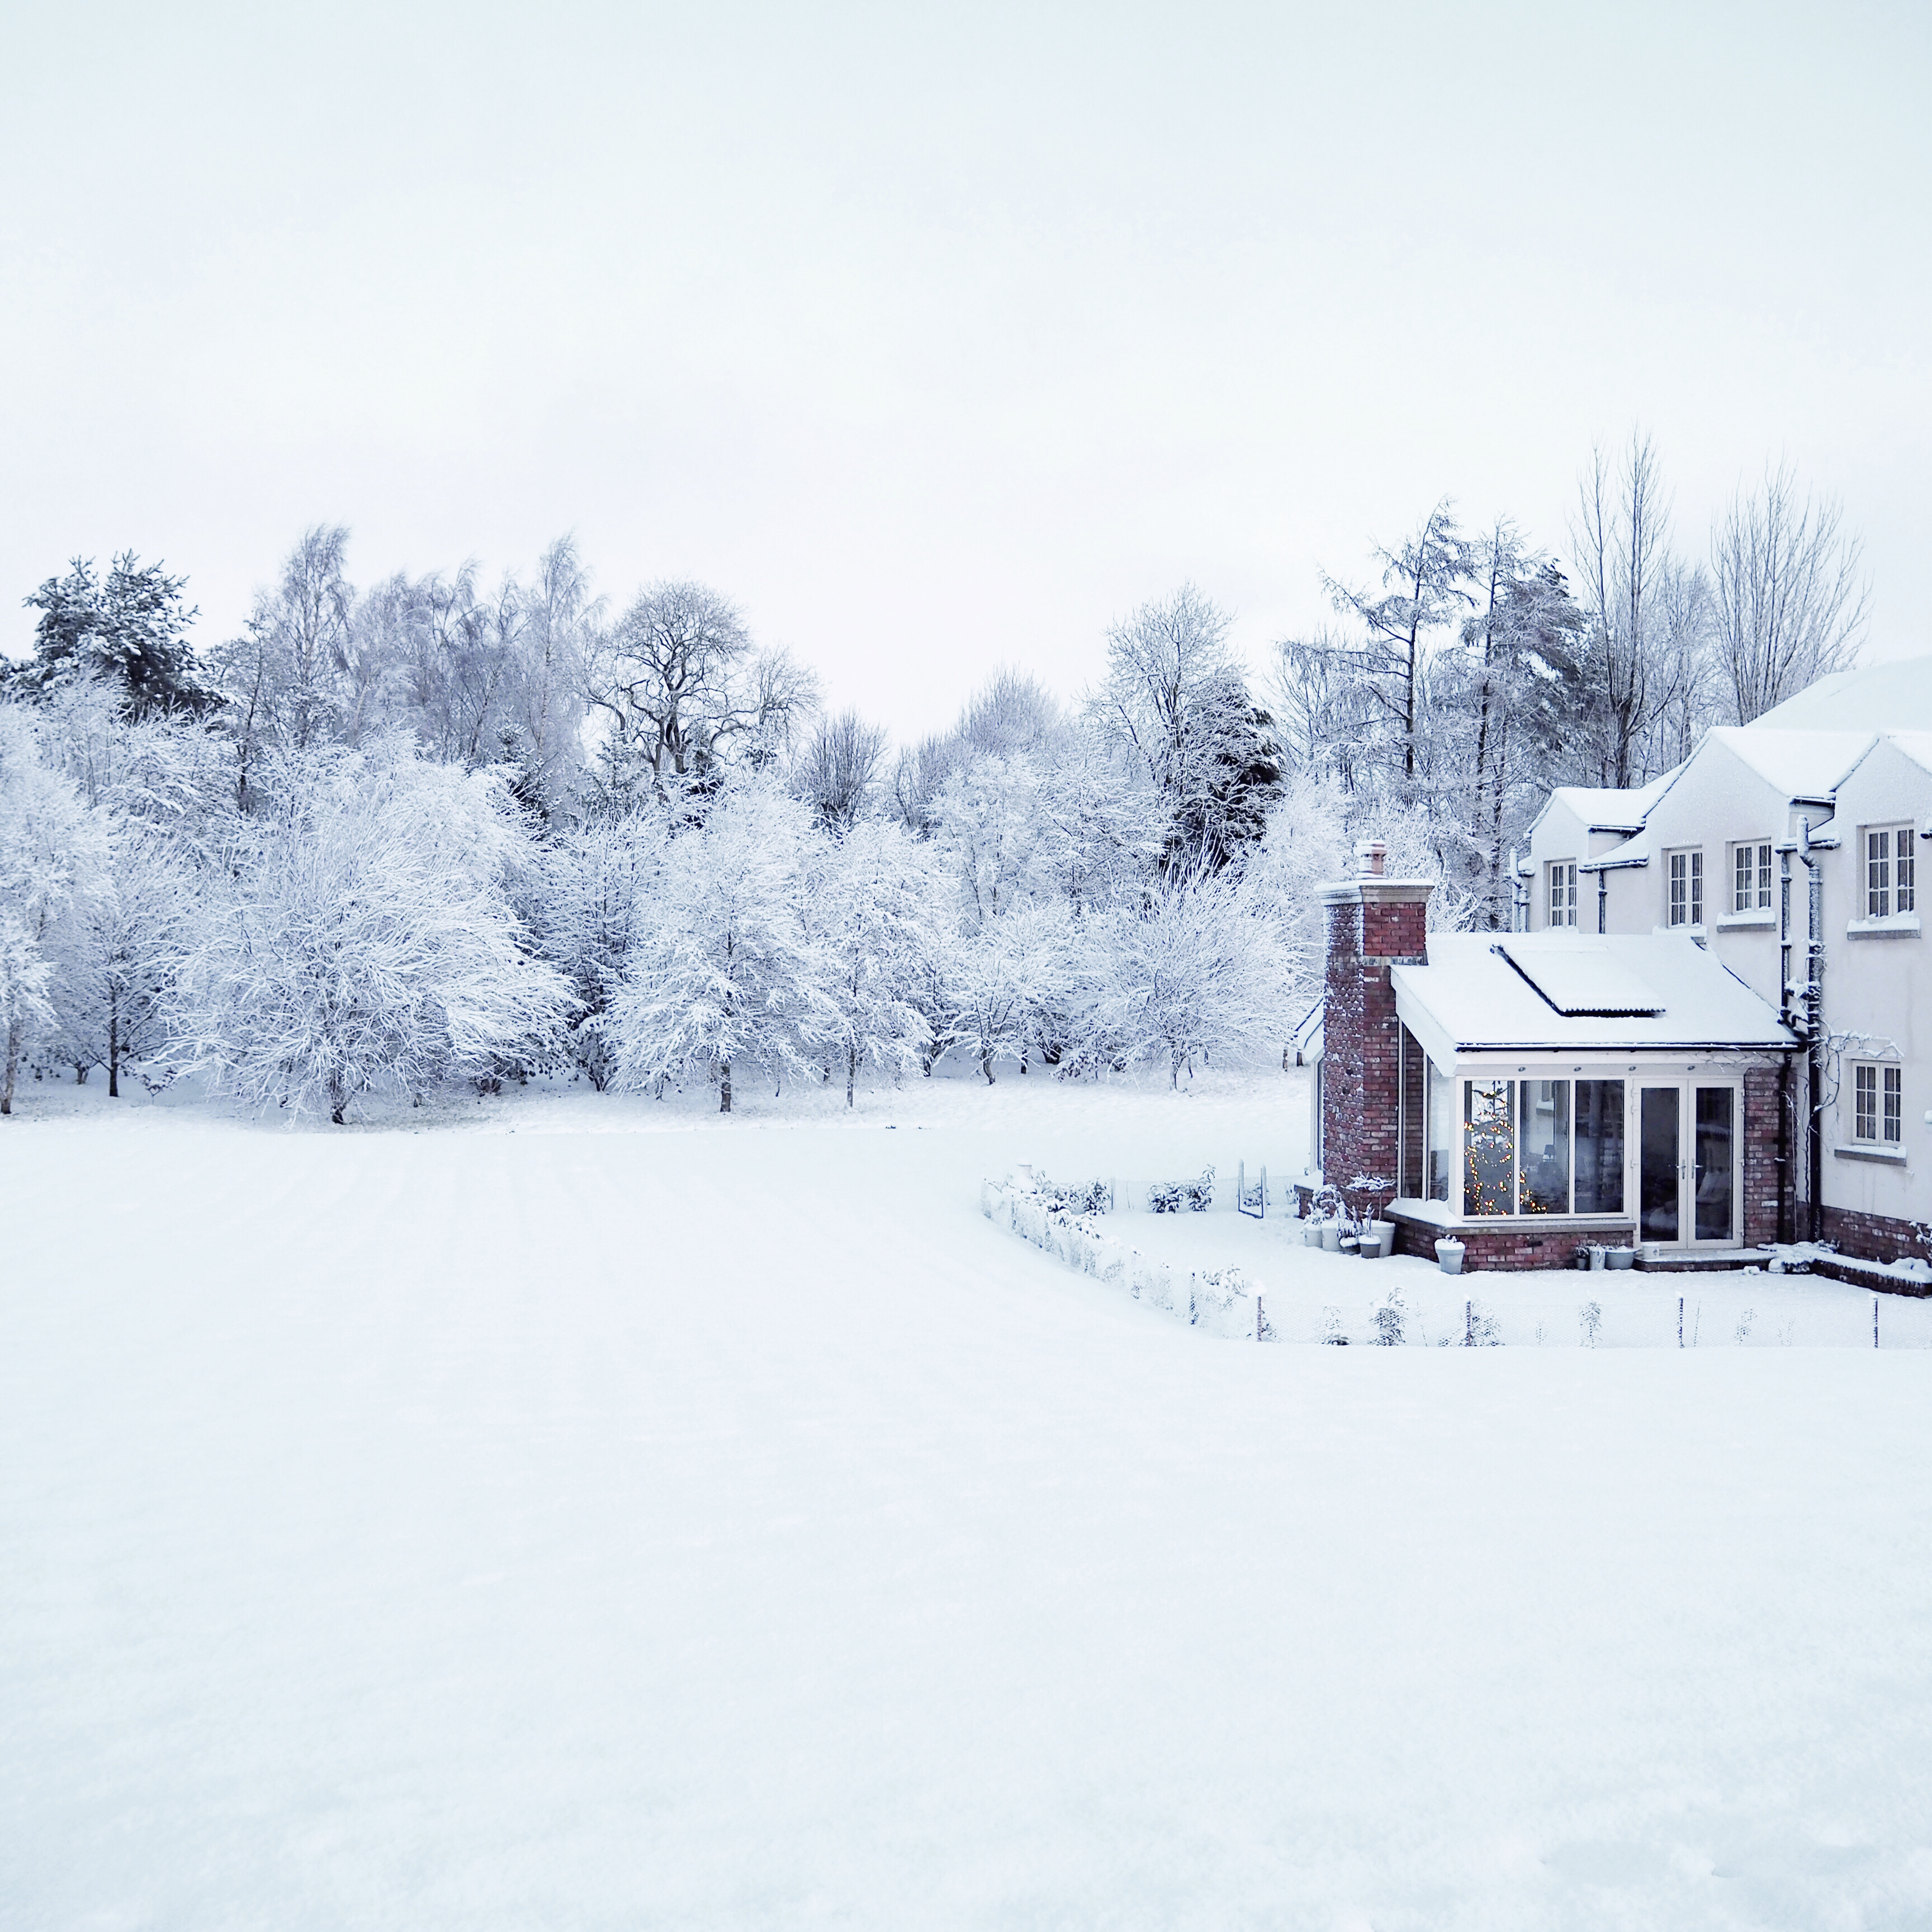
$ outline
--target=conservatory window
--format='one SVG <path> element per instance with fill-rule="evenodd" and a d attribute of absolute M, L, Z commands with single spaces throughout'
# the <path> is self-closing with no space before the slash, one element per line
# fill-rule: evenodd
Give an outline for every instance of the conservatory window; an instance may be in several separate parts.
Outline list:
<path fill-rule="evenodd" d="M 1622 1079 L 1566 1080 L 1468 1079 L 1461 1083 L 1464 1213 L 1468 1217 L 1519 1215 L 1621 1214 L 1624 1202 L 1624 1083 Z M 1431 1149 L 1440 1148 L 1432 1108 L 1449 1084 L 1432 1076 Z"/>
<path fill-rule="evenodd" d="M 1548 868 L 1548 925 L 1552 928 L 1574 927 L 1577 922 L 1577 869 L 1576 862 L 1568 860 L 1551 862 Z"/>
<path fill-rule="evenodd" d="M 1508 1216 L 1514 1213 L 1516 1157 L 1516 1082 L 1508 1079 L 1475 1079 L 1464 1082 L 1465 1168 L 1463 1211 L 1468 1216 Z"/>
<path fill-rule="evenodd" d="M 1732 912 L 1738 914 L 1771 908 L 1772 903 L 1772 844 L 1768 842 L 1739 844 L 1733 847 Z"/>
<path fill-rule="evenodd" d="M 1700 848 L 1671 853 L 1667 855 L 1667 925 L 1672 928 L 1703 924 L 1703 853 Z"/>
<path fill-rule="evenodd" d="M 1913 829 L 1908 826 L 1869 829 L 1866 833 L 1866 917 L 1882 918 L 1916 910 L 1916 857 Z"/>
<path fill-rule="evenodd" d="M 1426 1118 L 1425 1192 L 1426 1199 L 1448 1202 L 1450 1192 L 1450 1166 L 1456 1146 L 1454 1108 L 1456 1082 L 1440 1075 L 1432 1064 L 1426 1064 Z"/>

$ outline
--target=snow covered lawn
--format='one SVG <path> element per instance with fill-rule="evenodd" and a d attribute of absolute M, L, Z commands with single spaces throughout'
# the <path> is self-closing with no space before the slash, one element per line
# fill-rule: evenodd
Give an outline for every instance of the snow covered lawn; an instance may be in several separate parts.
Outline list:
<path fill-rule="evenodd" d="M 295 1132 L 34 1090 L 0 1136 L 8 1254 L 0 1318 L 0 1924 L 20 1928 L 862 1926 L 1911 1927 L 1932 1917 L 1932 1349 L 1814 1346 L 1870 1298 L 1829 1284 L 1702 1283 L 1703 1346 L 1579 1348 L 1576 1305 L 1664 1291 L 1640 1277 L 1551 1274 L 1509 1292 L 1547 1310 L 1546 1343 L 1486 1350 L 1265 1348 L 1205 1340 L 994 1230 L 977 1212 L 978 1180 L 1022 1160 L 1130 1178 L 1299 1156 L 1300 1088 L 1282 1078 L 1096 1095 L 1016 1076 L 873 1096 L 851 1124 L 813 1095 L 736 1118 L 568 1092 L 443 1106 L 424 1123 Z M 1311 1310 L 1408 1276 L 1420 1300 L 1456 1291 L 1417 1264 L 1342 1262 L 1223 1214 L 1120 1219 L 1124 1238 L 1268 1245 L 1253 1270 Z M 1762 1346 L 1733 1346 L 1733 1293 L 1755 1302 Z"/>

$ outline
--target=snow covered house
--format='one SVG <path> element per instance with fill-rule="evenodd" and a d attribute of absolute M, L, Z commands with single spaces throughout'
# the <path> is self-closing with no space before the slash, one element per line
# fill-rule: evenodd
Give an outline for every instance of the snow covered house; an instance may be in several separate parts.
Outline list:
<path fill-rule="evenodd" d="M 1714 730 L 1683 766 L 1638 790 L 1556 789 L 1534 824 L 1518 918 L 1525 938 L 1597 934 L 1616 944 L 1642 936 L 1690 942 L 1752 988 L 1804 1045 L 1775 1120 L 1751 1130 L 1784 1146 L 1786 1238 L 1830 1240 L 1849 1255 L 1885 1262 L 1926 1252 L 1924 1229 L 1932 1217 L 1932 1037 L 1917 1034 L 1914 1007 L 1932 995 L 1921 926 L 1918 860 L 1932 833 L 1932 658 L 1828 677 L 1746 728 Z"/>
<path fill-rule="evenodd" d="M 1766 1001 L 1684 934 L 1666 932 L 1602 938 L 1573 932 L 1427 934 L 1428 883 L 1385 879 L 1382 847 L 1367 845 L 1358 878 L 1324 889 L 1328 951 L 1315 1088 L 1316 1166 L 1358 1208 L 1373 1203 L 1398 1226 L 1397 1250 L 1428 1256 L 1445 1234 L 1462 1240 L 1470 1268 L 1562 1266 L 1586 1243 L 1645 1244 L 1654 1262 L 1715 1256 L 1775 1238 L 1786 1214 L 1778 1122 L 1798 1038 Z"/>

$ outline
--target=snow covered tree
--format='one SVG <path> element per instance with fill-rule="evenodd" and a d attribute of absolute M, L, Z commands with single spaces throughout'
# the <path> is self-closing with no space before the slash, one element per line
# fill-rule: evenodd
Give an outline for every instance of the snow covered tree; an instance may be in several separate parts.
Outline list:
<path fill-rule="evenodd" d="M 58 1022 L 56 1000 L 64 970 L 73 961 L 76 910 L 100 892 L 103 843 L 100 824 L 69 778 L 50 766 L 32 723 L 16 705 L 0 704 L 0 1028 L 4 1028 L 4 1072 L 0 1073 L 0 1115 L 10 1114 L 22 1054 L 50 1034 Z"/>
<path fill-rule="evenodd" d="M 263 788 L 274 806 L 242 824 L 224 866 L 212 873 L 208 919 L 178 973 L 169 1052 L 212 1072 L 244 1100 L 298 1110 L 320 1104 L 338 1125 L 356 1096 L 390 1082 L 418 1097 L 449 1078 L 493 1073 L 506 1060 L 540 1060 L 551 1051 L 569 999 L 562 976 L 532 957 L 504 883 L 527 834 L 500 777 L 425 763 L 400 734 L 385 734 L 356 751 L 329 747 L 284 756 Z"/>
<path fill-rule="evenodd" d="M 616 1071 L 614 1046 L 605 1023 L 631 968 L 640 932 L 656 929 L 647 903 L 658 887 L 668 839 L 664 815 L 654 805 L 618 816 L 599 816 L 568 831 L 542 855 L 538 923 L 543 956 L 568 978 L 575 1002 L 568 1036 L 572 1055 L 598 1091 L 610 1086 Z"/>
<path fill-rule="evenodd" d="M 98 577 L 92 560 L 74 558 L 65 578 L 50 578 L 24 601 L 38 612 L 33 658 L 8 680 L 16 695 L 34 700 L 75 680 L 95 680 L 110 686 L 130 714 L 139 718 L 160 712 L 200 711 L 218 700 L 202 679 L 186 634 L 199 612 L 184 604 L 185 578 L 170 576 L 160 562 L 142 566 L 131 550 L 113 556 L 105 579 Z"/>
<path fill-rule="evenodd" d="M 884 754 L 887 736 L 883 728 L 866 724 L 855 709 L 848 709 L 836 716 L 821 720 L 808 740 L 795 774 L 796 786 L 823 829 L 836 834 L 848 832 L 868 808 Z"/>
<path fill-rule="evenodd" d="M 928 916 L 916 848 L 895 824 L 869 820 L 818 853 L 808 875 L 818 919 L 820 984 L 831 1027 L 829 1042 L 843 1062 L 848 1108 L 854 1104 L 856 1071 L 862 1064 L 897 1076 L 920 1064 L 931 1052 L 927 1024 L 916 1002 L 920 969 L 928 946 Z"/>
<path fill-rule="evenodd" d="M 636 937 L 627 980 L 604 1022 L 620 1084 L 638 1088 L 703 1067 L 718 1078 L 721 1112 L 732 1111 L 734 1070 L 748 1060 L 777 1074 L 805 1075 L 835 1036 L 834 1017 L 819 984 L 820 963 L 801 918 L 798 892 L 810 831 L 806 808 L 768 782 L 752 775 L 727 784 L 698 826 L 687 826 L 670 839 L 644 928 Z"/>
<path fill-rule="evenodd" d="M 1071 917 L 1064 904 L 1048 902 L 1018 906 L 988 920 L 952 952 L 946 994 L 950 1016 L 945 1040 L 970 1052 L 989 1084 L 994 1084 L 994 1062 L 1004 1055 L 1019 1058 L 1024 1067 L 1040 1014 L 1064 1000 L 1074 970 L 1076 937 Z"/>
<path fill-rule="evenodd" d="M 1172 1085 L 1196 1054 L 1248 1052 L 1280 1039 L 1287 1018 L 1288 968 L 1273 926 L 1238 880 L 1203 873 L 1159 881 L 1136 914 L 1116 915 L 1108 958 L 1110 980 L 1096 1006 L 1096 1021 L 1109 1042 L 1118 1041 L 1133 1060 L 1157 1060 L 1168 1066 Z"/>

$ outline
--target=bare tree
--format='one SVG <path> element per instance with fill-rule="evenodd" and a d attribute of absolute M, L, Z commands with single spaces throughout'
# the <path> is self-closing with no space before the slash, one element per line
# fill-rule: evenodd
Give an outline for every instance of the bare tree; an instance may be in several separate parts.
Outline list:
<path fill-rule="evenodd" d="M 1455 523 L 1451 502 L 1445 497 L 1430 512 L 1420 530 L 1396 549 L 1378 548 L 1375 554 L 1382 565 L 1379 592 L 1352 590 L 1329 577 L 1323 581 L 1338 610 L 1359 618 L 1366 628 L 1369 644 L 1368 688 L 1374 692 L 1385 720 L 1394 725 L 1400 747 L 1402 776 L 1412 783 L 1417 778 L 1420 758 L 1419 740 L 1426 677 L 1429 634 L 1452 622 L 1473 601 L 1464 585 L 1474 573 L 1471 546 Z"/>
<path fill-rule="evenodd" d="M 884 756 L 887 734 L 882 727 L 866 724 L 854 708 L 820 721 L 803 754 L 795 775 L 796 788 L 822 829 L 840 835 L 849 831 L 866 808 Z"/>
<path fill-rule="evenodd" d="M 1862 572 L 1862 544 L 1843 528 L 1842 507 L 1835 499 L 1800 496 L 1794 478 L 1782 464 L 1766 475 L 1762 492 L 1748 494 L 1741 487 L 1713 531 L 1712 552 L 1718 645 L 1737 722 L 1744 724 L 1828 673 L 1846 668 L 1853 662 L 1866 617 L 1870 588 Z"/>
<path fill-rule="evenodd" d="M 1685 606 L 1669 542 L 1670 505 L 1654 446 L 1648 437 L 1634 431 L 1620 465 L 1615 471 L 1601 447 L 1593 449 L 1589 466 L 1580 482 L 1580 510 L 1571 526 L 1571 552 L 1586 623 L 1584 670 L 1600 722 L 1595 776 L 1600 782 L 1622 789 L 1648 777 L 1644 749 L 1658 721 L 1682 704 L 1701 674 L 1699 654 L 1674 621 Z"/>

